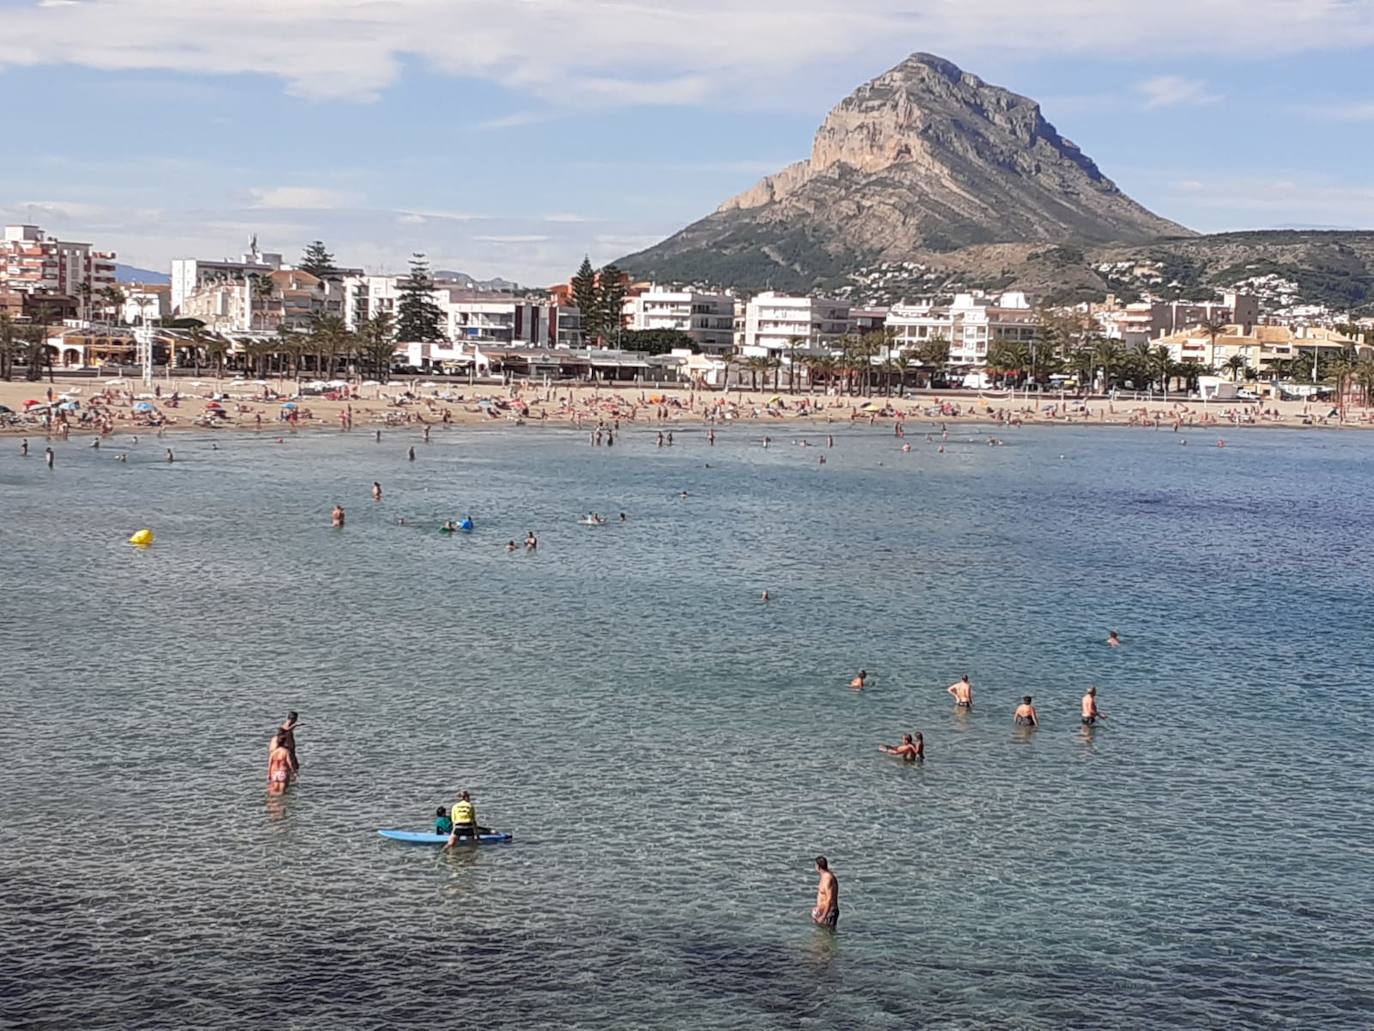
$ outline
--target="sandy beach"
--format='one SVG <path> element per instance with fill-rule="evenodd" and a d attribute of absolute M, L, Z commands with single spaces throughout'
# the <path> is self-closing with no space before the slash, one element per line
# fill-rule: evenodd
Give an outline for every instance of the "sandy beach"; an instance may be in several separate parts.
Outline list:
<path fill-rule="evenodd" d="M 278 431 L 404 428 L 443 425 L 558 425 L 594 429 L 598 423 L 644 425 L 759 423 L 765 426 L 800 420 L 834 424 L 906 421 L 1003 425 L 1121 425 L 1218 430 L 1243 427 L 1314 428 L 1368 428 L 1374 424 L 1374 410 L 1348 407 L 1341 420 L 1330 403 L 1270 401 L 1255 405 L 1187 399 L 1079 398 L 1004 392 L 909 392 L 903 397 L 845 395 L 618 385 L 471 384 L 407 378 L 384 384 L 352 385 L 325 392 L 305 391 L 293 380 L 247 381 L 215 378 L 159 380 L 152 389 L 133 381 L 57 377 L 56 382 L 0 382 L 0 404 L 20 414 L 2 430 L 11 434 L 41 434 L 49 430 L 49 397 L 54 431 L 77 434 L 199 429 Z"/>

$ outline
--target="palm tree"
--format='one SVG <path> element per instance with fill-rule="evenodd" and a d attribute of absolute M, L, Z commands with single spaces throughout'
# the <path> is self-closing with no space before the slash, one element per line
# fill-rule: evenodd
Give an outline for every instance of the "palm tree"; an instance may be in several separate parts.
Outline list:
<path fill-rule="evenodd" d="M 93 289 L 88 279 L 83 281 L 78 285 L 77 292 L 81 302 L 81 317 L 82 321 L 88 322 L 90 318 L 90 311 Z"/>
<path fill-rule="evenodd" d="M 942 335 L 937 334 L 920 343 L 917 352 L 918 359 L 922 367 L 927 370 L 927 386 L 932 386 L 936 373 L 942 372 L 949 362 L 950 346 L 948 339 Z"/>
<path fill-rule="evenodd" d="M 1244 356 L 1240 354 L 1234 354 L 1223 365 L 1224 370 L 1231 373 L 1233 378 L 1233 382 L 1238 381 L 1240 374 L 1248 369 L 1248 364 Z"/>
<path fill-rule="evenodd" d="M 364 322 L 360 328 L 360 334 L 363 352 L 372 362 L 375 377 L 383 382 L 388 381 L 394 352 L 394 345 L 393 341 L 394 329 L 392 316 L 387 312 L 383 311 Z"/>
<path fill-rule="evenodd" d="M 351 342 L 351 337 L 342 318 L 332 315 L 322 315 L 315 318 L 309 334 L 310 342 L 314 353 L 321 358 L 324 376 L 332 379 L 339 351 Z"/>
<path fill-rule="evenodd" d="M 254 303 L 254 310 L 258 315 L 260 328 L 266 329 L 267 303 L 274 297 L 274 284 L 269 274 L 257 274 L 250 277 L 251 280 L 249 286 L 252 292 Z"/>
<path fill-rule="evenodd" d="M 217 334 L 213 334 L 203 340 L 208 362 L 214 365 L 217 379 L 222 378 L 224 374 L 225 362 L 229 352 L 229 342 Z"/>
<path fill-rule="evenodd" d="M 1111 340 L 1101 338 L 1093 343 L 1091 351 L 1094 366 L 1103 370 L 1104 380 L 1104 388 L 1110 390 L 1114 383 L 1116 374 L 1122 364 L 1123 352 L 1119 344 Z"/>
<path fill-rule="evenodd" d="M 764 356 L 753 356 L 746 359 L 744 364 L 751 377 L 751 390 L 758 391 L 758 373 L 763 373 L 766 381 L 767 372 L 771 367 L 770 359 Z"/>
<path fill-rule="evenodd" d="M 124 291 L 116 286 L 108 286 L 99 293 L 105 300 L 105 309 L 112 323 L 117 317 L 120 308 L 124 303 Z"/>
<path fill-rule="evenodd" d="M 1159 345 L 1147 351 L 1146 364 L 1154 380 L 1159 383 L 1162 391 L 1167 395 L 1170 381 L 1170 374 L 1174 364 L 1168 346 Z"/>
<path fill-rule="evenodd" d="M 0 313 L 0 379 L 7 381 L 11 380 L 13 359 L 16 349 L 16 343 L 19 337 L 11 316 L 7 313 Z"/>
<path fill-rule="evenodd" d="M 791 337 L 787 343 L 788 357 L 788 387 L 789 393 L 795 393 L 795 377 L 797 361 L 796 354 L 798 350 L 805 342 L 804 338 L 796 337 Z"/>

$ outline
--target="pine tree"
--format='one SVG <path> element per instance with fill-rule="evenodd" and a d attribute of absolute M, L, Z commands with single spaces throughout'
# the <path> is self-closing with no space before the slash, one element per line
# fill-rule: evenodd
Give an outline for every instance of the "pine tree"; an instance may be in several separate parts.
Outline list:
<path fill-rule="evenodd" d="M 409 274 L 400 285 L 400 294 L 397 305 L 397 319 L 396 334 L 399 341 L 406 342 L 421 342 L 442 340 L 446 338 L 444 330 L 445 313 L 433 299 L 432 292 L 434 285 L 427 259 L 423 253 L 414 253 L 411 258 Z"/>
<path fill-rule="evenodd" d="M 587 346 L 601 333 L 602 323 L 595 271 L 588 257 L 584 255 L 584 259 L 577 273 L 570 281 L 573 303 L 579 310 L 581 323 L 582 343 Z"/>
<path fill-rule="evenodd" d="M 621 336 L 622 324 L 622 313 L 625 297 L 624 273 L 614 264 L 609 264 L 600 270 L 598 288 L 598 303 L 601 319 L 601 333 L 608 340 L 618 345 Z"/>
<path fill-rule="evenodd" d="M 334 264 L 334 259 L 322 241 L 316 239 L 306 247 L 297 268 L 323 279 L 338 272 Z"/>

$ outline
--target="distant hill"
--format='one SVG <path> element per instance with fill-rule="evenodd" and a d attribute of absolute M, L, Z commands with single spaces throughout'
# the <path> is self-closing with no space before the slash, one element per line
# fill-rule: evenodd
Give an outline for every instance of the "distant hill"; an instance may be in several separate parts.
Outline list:
<path fill-rule="evenodd" d="M 1054 245 L 1066 242 L 1087 245 L 1190 237 L 1192 231 L 1152 213 L 1122 193 L 1075 144 L 1061 136 L 1033 100 L 986 83 L 936 55 L 916 54 L 856 90 L 831 111 L 817 131 L 810 158 L 779 171 L 656 246 L 616 262 L 639 278 L 804 290 L 840 285 L 853 270 L 887 262 L 950 254 L 967 247 L 1003 244 Z"/>
<path fill-rule="evenodd" d="M 116 263 L 116 281 L 120 283 L 163 284 L 169 284 L 171 275 L 120 263 Z"/>
<path fill-rule="evenodd" d="M 434 281 L 467 289 L 497 292 L 510 292 L 520 290 L 520 285 L 516 282 L 497 277 L 485 280 L 479 280 L 463 272 L 448 270 L 439 270 L 432 273 Z"/>

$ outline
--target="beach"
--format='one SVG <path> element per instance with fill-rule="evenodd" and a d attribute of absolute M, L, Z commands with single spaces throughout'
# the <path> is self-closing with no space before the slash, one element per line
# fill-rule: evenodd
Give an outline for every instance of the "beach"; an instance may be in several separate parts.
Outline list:
<path fill-rule="evenodd" d="M 496 384 L 471 384 L 414 378 L 303 392 L 301 383 L 288 379 L 257 381 L 205 378 L 159 379 L 150 389 L 135 381 L 58 377 L 55 383 L 0 382 L 0 404 L 27 415 L 20 424 L 4 427 L 6 433 L 41 433 L 50 387 L 57 406 L 65 399 L 79 406 L 62 413 L 73 433 L 146 431 L 150 423 L 164 430 L 340 430 L 350 418 L 353 431 L 444 425 L 569 425 L 593 430 L 599 422 L 674 424 L 745 422 L 767 425 L 801 420 L 829 424 L 928 421 L 1006 425 L 1132 425 L 1153 428 L 1368 428 L 1374 425 L 1374 410 L 1348 407 L 1342 420 L 1330 403 L 1267 401 L 1259 405 L 1182 398 L 1138 400 L 1131 394 L 1089 398 L 1004 392 L 909 392 L 903 397 L 876 394 L 861 396 L 767 390 L 698 390 L 680 386 Z"/>

